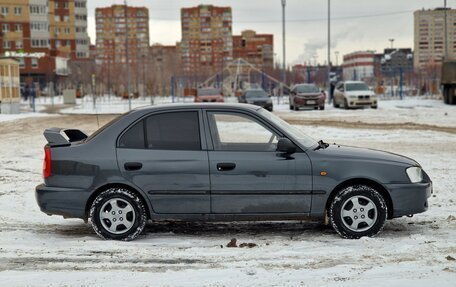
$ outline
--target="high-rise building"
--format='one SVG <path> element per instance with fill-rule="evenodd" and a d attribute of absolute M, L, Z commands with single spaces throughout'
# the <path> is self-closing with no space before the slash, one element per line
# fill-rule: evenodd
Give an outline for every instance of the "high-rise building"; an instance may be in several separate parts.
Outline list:
<path fill-rule="evenodd" d="M 273 68 L 273 59 L 274 55 L 273 48 L 273 34 L 256 34 L 256 32 L 252 30 L 245 30 L 239 35 L 233 35 L 233 58 L 242 58 L 255 66 L 260 69 L 267 70 Z"/>
<path fill-rule="evenodd" d="M 441 63 L 442 59 L 445 55 L 445 47 L 448 47 L 448 58 L 452 59 L 456 59 L 456 9 L 450 9 L 439 8 L 431 10 L 419 10 L 414 12 L 414 68 L 422 68 L 430 64 Z M 447 32 L 445 35 L 445 10 L 447 17 Z"/>
<path fill-rule="evenodd" d="M 128 57 L 129 62 L 133 64 L 142 61 L 142 57 L 148 54 L 149 44 L 149 13 L 147 8 L 143 7 L 134 7 L 122 5 L 111 5 L 113 6 L 102 8 L 97 8 L 95 13 L 96 15 L 96 40 L 97 60 L 102 63 L 126 63 L 126 57 L 127 55 L 125 50 L 128 42 Z M 127 40 L 127 31 L 128 33 L 128 41 Z"/>
<path fill-rule="evenodd" d="M 220 70 L 227 63 L 233 60 L 232 26 L 232 12 L 231 7 L 217 7 L 210 5 L 201 5 L 197 7 L 187 8 L 181 8 L 182 41 L 180 45 L 183 70 L 195 74 L 205 74 Z"/>
<path fill-rule="evenodd" d="M 88 49 L 90 41 L 87 32 L 87 15 L 86 0 L 0 0 L 1 31 L 0 36 L 0 54 L 16 57 L 20 62 L 21 81 L 31 81 L 38 82 L 43 86 L 54 78 L 55 74 L 64 76 L 69 72 L 66 65 L 67 60 L 85 59 L 89 57 Z"/>
<path fill-rule="evenodd" d="M 393 48 L 384 49 L 384 53 L 380 55 L 380 71 L 382 75 L 387 76 L 391 76 L 398 75 L 401 73 L 409 72 L 413 70 L 413 53 L 411 48 L 399 48 L 397 49 Z"/>

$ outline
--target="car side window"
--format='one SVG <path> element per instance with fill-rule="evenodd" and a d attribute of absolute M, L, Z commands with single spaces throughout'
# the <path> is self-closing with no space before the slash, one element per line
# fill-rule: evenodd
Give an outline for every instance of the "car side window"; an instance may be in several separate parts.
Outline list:
<path fill-rule="evenodd" d="M 148 149 L 161 150 L 201 150 L 201 143 L 199 127 L 199 119 L 197 111 L 191 111 L 187 112 L 173 112 L 154 115 L 150 116 L 145 119 L 146 129 L 146 146 Z"/>
<path fill-rule="evenodd" d="M 119 142 L 119 147 L 122 148 L 140 149 L 144 149 L 145 147 L 144 126 L 144 124 L 142 120 L 141 120 L 126 131 L 122 136 Z"/>
<path fill-rule="evenodd" d="M 260 123 L 252 117 L 238 113 L 226 113 L 208 112 L 211 129 L 211 133 L 215 150 L 224 151 L 276 151 L 277 146 L 278 136 Z"/>

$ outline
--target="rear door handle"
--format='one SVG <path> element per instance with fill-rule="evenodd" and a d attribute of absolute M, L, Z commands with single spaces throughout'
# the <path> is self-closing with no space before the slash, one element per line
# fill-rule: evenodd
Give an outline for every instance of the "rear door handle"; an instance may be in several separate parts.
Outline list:
<path fill-rule="evenodd" d="M 142 167 L 142 163 L 138 162 L 128 162 L 124 164 L 125 170 L 129 171 L 140 170 Z"/>
<path fill-rule="evenodd" d="M 234 163 L 218 163 L 217 166 L 217 170 L 220 171 L 226 171 L 233 170 L 236 166 L 236 164 Z"/>

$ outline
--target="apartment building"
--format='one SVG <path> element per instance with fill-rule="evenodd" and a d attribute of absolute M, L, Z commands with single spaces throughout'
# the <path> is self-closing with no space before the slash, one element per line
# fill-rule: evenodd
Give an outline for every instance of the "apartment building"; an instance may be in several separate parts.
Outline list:
<path fill-rule="evenodd" d="M 102 63 L 126 63 L 126 48 L 128 43 L 128 54 L 129 62 L 133 64 L 142 61 L 142 57 L 148 54 L 149 44 L 149 13 L 147 8 L 143 7 L 134 7 L 122 5 L 111 5 L 113 6 L 102 8 L 97 8 L 95 13 L 96 17 L 96 40 L 97 60 Z M 127 40 L 127 32 L 128 33 L 128 42 Z"/>
<path fill-rule="evenodd" d="M 66 65 L 67 60 L 85 59 L 89 57 L 89 39 L 87 31 L 87 15 L 86 0 L 0 0 L 1 31 L 0 36 L 0 55 L 11 56 L 19 59 L 21 81 L 38 82 L 43 86 L 49 81 L 53 79 L 55 75 L 66 76 L 69 72 Z"/>
<path fill-rule="evenodd" d="M 182 39 L 180 45 L 180 49 L 182 65 L 184 72 L 195 74 L 208 74 L 221 69 L 228 62 L 233 61 L 232 18 L 232 11 L 231 7 L 218 7 L 211 5 L 202 5 L 195 7 L 181 9 L 181 17 Z"/>
<path fill-rule="evenodd" d="M 445 54 L 445 46 L 448 50 L 448 58 L 452 59 L 456 59 L 456 9 L 450 9 L 439 8 L 431 10 L 419 10 L 414 12 L 414 68 L 422 68 L 431 64 L 440 64 Z M 446 13 L 447 25 L 447 32 L 445 35 L 445 15 Z"/>
<path fill-rule="evenodd" d="M 233 35 L 233 58 L 242 58 L 255 66 L 256 68 L 264 70 L 269 70 L 273 68 L 273 59 L 274 55 L 273 48 L 273 34 L 256 34 L 256 32 L 252 30 L 245 30 L 239 35 Z"/>

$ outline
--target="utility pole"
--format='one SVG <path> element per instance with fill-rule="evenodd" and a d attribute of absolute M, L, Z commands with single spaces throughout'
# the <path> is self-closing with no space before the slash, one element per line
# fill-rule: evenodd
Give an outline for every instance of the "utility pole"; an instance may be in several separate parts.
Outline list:
<path fill-rule="evenodd" d="M 389 40 L 391 44 L 391 49 L 393 49 L 393 44 L 395 40 L 394 38 L 390 38 Z"/>
<path fill-rule="evenodd" d="M 280 97 L 284 95 L 284 86 L 286 82 L 286 43 L 285 39 L 286 35 L 285 28 L 285 12 L 286 0 L 283 0 L 281 1 L 282 5 L 282 36 L 283 44 L 283 57 L 282 62 L 283 60 L 282 67 L 282 87 L 281 92 L 278 98 L 278 105 L 280 102 Z"/>
<path fill-rule="evenodd" d="M 128 27 L 128 19 L 127 2 L 128 1 L 124 0 L 125 10 L 125 52 L 126 56 L 127 76 L 127 86 L 128 98 L 129 112 L 131 109 L 131 79 L 130 70 L 129 51 L 129 41 L 128 36 L 129 38 Z"/>
<path fill-rule="evenodd" d="M 147 91 L 146 93 L 146 58 L 147 58 L 146 54 L 143 54 L 142 57 L 142 63 L 143 83 L 143 95 L 144 99 L 145 99 Z"/>
<path fill-rule="evenodd" d="M 328 0 L 328 46 L 327 57 L 328 77 L 328 91 L 327 95 L 329 96 L 329 104 L 332 100 L 331 87 L 331 24 L 330 18 L 331 14 L 331 5 L 330 0 Z"/>
<path fill-rule="evenodd" d="M 447 0 L 444 0 L 444 25 L 445 43 L 445 48 L 444 55 L 446 61 L 448 58 L 448 42 L 449 38 L 448 37 L 447 16 Z"/>

